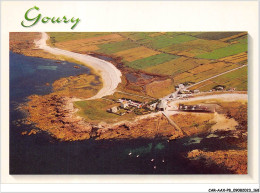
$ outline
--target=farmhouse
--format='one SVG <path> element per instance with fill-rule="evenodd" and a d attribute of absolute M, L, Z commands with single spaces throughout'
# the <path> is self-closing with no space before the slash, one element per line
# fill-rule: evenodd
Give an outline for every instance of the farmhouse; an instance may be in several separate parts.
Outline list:
<path fill-rule="evenodd" d="M 177 98 L 177 93 L 175 92 L 171 94 L 169 98 L 174 98 L 172 99 Z"/>
<path fill-rule="evenodd" d="M 107 110 L 108 112 L 115 113 L 118 111 L 118 107 L 116 106 L 113 107 Z"/>
<path fill-rule="evenodd" d="M 214 89 L 218 91 L 221 91 L 225 89 L 225 86 L 221 85 L 218 85 L 213 88 Z"/>
<path fill-rule="evenodd" d="M 157 103 L 158 102 L 151 104 L 147 106 L 151 111 L 154 111 L 156 109 Z"/>
<path fill-rule="evenodd" d="M 189 105 L 179 104 L 179 110 L 181 111 L 196 112 L 215 112 L 216 106 L 218 106 L 213 104 L 209 105 Z"/>
<path fill-rule="evenodd" d="M 237 89 L 235 88 L 231 88 L 227 91 L 235 91 Z"/>
<path fill-rule="evenodd" d="M 183 84 L 179 84 L 178 87 L 179 90 L 181 90 L 185 89 L 185 86 Z"/>
<path fill-rule="evenodd" d="M 191 94 L 191 92 L 192 91 L 188 90 L 184 89 L 186 90 L 181 90 L 177 93 L 180 94 Z"/>
<path fill-rule="evenodd" d="M 122 101 L 120 104 L 121 107 L 123 108 L 127 108 L 129 106 L 127 101 Z"/>
<path fill-rule="evenodd" d="M 142 108 L 143 104 L 137 101 L 133 101 L 128 99 L 119 99 L 118 102 L 120 102 L 120 106 L 123 108 L 125 108 L 129 106 L 137 107 L 138 108 Z"/>
<path fill-rule="evenodd" d="M 165 100 L 161 100 L 161 102 L 157 105 L 157 109 L 160 111 L 165 111 L 167 107 L 167 102 Z"/>

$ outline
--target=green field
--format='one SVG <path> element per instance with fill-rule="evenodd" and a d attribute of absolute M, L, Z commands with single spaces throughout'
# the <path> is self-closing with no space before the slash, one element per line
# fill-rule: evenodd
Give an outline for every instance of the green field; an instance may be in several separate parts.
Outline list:
<path fill-rule="evenodd" d="M 148 47 L 154 48 L 156 49 L 163 48 L 169 46 L 173 44 L 179 44 L 183 42 L 192 41 L 190 40 L 195 40 L 196 38 L 191 36 L 185 35 L 179 35 L 171 37 L 164 35 L 159 35 L 161 36 L 151 37 L 139 40 L 140 43 Z"/>
<path fill-rule="evenodd" d="M 51 42 L 54 43 L 55 43 L 67 41 L 80 39 L 84 39 L 94 37 L 106 35 L 111 34 L 111 32 L 48 32 L 48 35 L 56 42 Z"/>
<path fill-rule="evenodd" d="M 106 112 L 106 108 L 114 103 L 107 101 L 100 99 L 102 100 L 95 100 L 95 102 L 90 100 L 84 101 L 78 101 L 74 103 L 77 108 L 80 108 L 79 115 L 81 115 L 85 118 L 92 120 L 95 120 L 103 118 L 104 120 L 112 118 L 117 118 L 117 115 L 109 113 Z"/>
<path fill-rule="evenodd" d="M 191 36 L 195 36 L 196 38 L 196 36 L 204 33 L 206 32 L 183 32 L 183 34 L 186 34 Z"/>
<path fill-rule="evenodd" d="M 182 79 L 177 80 L 176 82 L 180 83 L 187 82 L 198 82 L 206 79 L 218 74 L 228 71 L 237 67 L 239 66 L 234 64 L 229 64 L 224 67 L 218 68 L 217 66 L 214 68 L 208 69 L 210 70 L 205 71 L 195 74 L 188 74 L 190 75 Z"/>
<path fill-rule="evenodd" d="M 247 38 L 241 38 L 243 39 L 239 39 L 238 41 L 243 44 L 247 44 L 248 42 Z"/>
<path fill-rule="evenodd" d="M 227 86 L 226 87 L 226 89 L 234 88 L 234 87 L 239 91 L 247 91 L 247 83 L 248 85 L 247 79 L 248 75 L 247 77 L 248 70 L 247 67 L 244 67 L 239 69 L 228 73 L 220 76 L 206 82 L 207 83 L 203 83 L 204 85 L 204 86 L 197 88 L 202 91 L 207 91 L 211 90 L 214 86 L 221 85 Z"/>
<path fill-rule="evenodd" d="M 127 94 L 119 92 L 115 92 L 113 95 L 105 96 L 104 98 L 112 100 L 117 101 L 118 99 L 125 98 L 135 101 L 144 102 L 148 102 L 152 100 L 152 98 L 148 98 L 147 96 L 144 96 L 144 94 L 139 94 L 137 97 L 137 94 L 133 95 L 131 93 Z"/>
<path fill-rule="evenodd" d="M 196 55 L 203 53 L 207 53 L 220 48 L 227 46 L 228 44 L 224 42 L 220 41 L 205 40 L 201 39 L 197 39 L 197 40 L 190 41 L 178 44 L 174 44 L 169 46 L 162 49 L 161 50 L 165 52 L 180 51 L 184 51 L 195 54 Z"/>
<path fill-rule="evenodd" d="M 247 44 L 248 36 L 246 35 L 242 35 L 244 36 L 240 36 L 232 39 L 227 40 L 226 42 L 230 43 L 234 43 L 238 42 L 242 43 Z"/>
<path fill-rule="evenodd" d="M 173 44 L 177 44 L 197 39 L 198 38 L 189 35 L 182 32 L 174 32 L 162 33 L 153 37 L 154 32 L 134 32 L 132 33 L 120 33 L 121 35 L 134 41 L 139 44 L 141 44 L 150 48 L 159 49 L 159 48 L 163 48 L 169 46 Z"/>
<path fill-rule="evenodd" d="M 116 42 L 105 44 L 103 44 L 99 45 L 99 50 L 96 51 L 98 52 L 108 54 L 110 54 L 125 50 L 137 47 L 139 46 L 138 44 L 134 43 L 129 40 L 125 40 L 125 41 Z"/>
<path fill-rule="evenodd" d="M 225 57 L 230 56 L 244 52 L 248 51 L 247 50 L 247 44 L 243 43 L 239 43 L 237 44 L 233 44 L 223 48 L 217 49 L 211 52 L 196 56 L 198 58 L 213 59 L 217 59 Z"/>
<path fill-rule="evenodd" d="M 177 75 L 201 65 L 202 64 L 205 62 L 202 60 L 197 59 L 197 60 L 190 58 L 178 58 L 170 61 L 153 66 L 145 68 L 144 71 L 155 74 L 160 74 L 173 76 Z"/>
<path fill-rule="evenodd" d="M 143 39 L 150 38 L 150 35 L 154 33 L 148 32 L 121 32 L 123 33 L 118 33 L 121 35 L 132 40 L 138 41 Z"/>
<path fill-rule="evenodd" d="M 229 37 L 235 35 L 242 33 L 240 32 L 203 32 L 205 33 L 201 33 L 196 35 L 194 35 L 198 38 L 212 40 L 218 40 L 220 39 Z"/>
<path fill-rule="evenodd" d="M 114 106 L 118 106 L 119 104 L 112 101 L 107 100 L 103 99 L 98 99 L 94 100 L 78 101 L 74 103 L 75 107 L 80 109 L 78 113 L 78 115 L 82 116 L 84 118 L 88 121 L 93 122 L 98 122 L 101 120 L 108 123 L 113 123 L 122 120 L 127 120 L 132 118 L 136 115 L 132 113 L 121 116 L 111 113 L 107 112 L 106 110 Z"/>
<path fill-rule="evenodd" d="M 157 65 L 171 60 L 174 59 L 178 58 L 178 56 L 167 54 L 161 53 L 163 54 L 160 54 L 156 55 L 141 59 L 133 61 L 134 62 L 125 62 L 125 64 L 129 67 L 136 69 L 143 69 L 148 67 Z"/>

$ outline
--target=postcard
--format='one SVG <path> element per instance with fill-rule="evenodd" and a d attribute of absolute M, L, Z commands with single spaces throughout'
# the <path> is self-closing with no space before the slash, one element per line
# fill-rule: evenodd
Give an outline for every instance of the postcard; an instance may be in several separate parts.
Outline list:
<path fill-rule="evenodd" d="M 258 49 L 256 44 L 258 32 L 254 20 L 258 12 L 255 2 L 206 2 L 149 1 L 73 2 L 41 2 L 32 2 L 3 2 L 1 20 L 4 27 L 1 31 L 1 128 L 1 168 L 4 177 L 0 178 L 6 183 L 123 183 L 201 183 L 257 183 L 258 143 Z M 258 189 L 250 189 L 252 193 Z M 58 180 L 57 175 L 63 180 Z M 228 186 L 231 191 L 236 191 Z"/>

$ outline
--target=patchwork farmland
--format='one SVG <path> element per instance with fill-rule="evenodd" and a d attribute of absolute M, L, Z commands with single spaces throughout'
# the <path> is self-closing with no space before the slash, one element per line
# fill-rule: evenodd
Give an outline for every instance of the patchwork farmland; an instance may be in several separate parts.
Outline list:
<path fill-rule="evenodd" d="M 131 91 L 149 96 L 159 87 L 156 84 L 147 86 L 150 81 L 161 81 L 172 82 L 172 86 L 167 85 L 168 93 L 172 92 L 173 86 L 182 83 L 196 83 L 230 70 L 247 64 L 247 32 L 107 32 L 65 33 L 57 33 L 49 32 L 50 37 L 49 44 L 62 49 L 85 54 L 94 54 L 106 57 L 112 58 L 117 66 L 122 72 L 124 81 L 119 89 L 122 91 Z M 194 89 L 210 90 L 217 85 L 223 85 L 230 89 L 234 87 L 238 90 L 247 91 L 247 68 L 245 67 L 218 77 L 195 86 Z M 131 79 L 135 73 L 142 73 L 153 78 L 147 79 L 136 74 L 136 80 Z M 162 92 L 167 94 L 167 90 Z"/>

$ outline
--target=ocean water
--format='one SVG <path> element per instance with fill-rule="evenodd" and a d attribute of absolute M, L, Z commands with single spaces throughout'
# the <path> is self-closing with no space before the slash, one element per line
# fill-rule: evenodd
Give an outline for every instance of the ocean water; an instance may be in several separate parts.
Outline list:
<path fill-rule="evenodd" d="M 27 101 L 27 97 L 33 94 L 43 95 L 52 92 L 51 83 L 60 78 L 85 73 L 91 73 L 87 67 L 74 68 L 75 64 L 67 62 L 58 62 L 53 60 L 24 56 L 10 52 L 10 148 L 10 164 L 9 166 L 10 174 L 112 174 L 206 174 L 229 173 L 215 165 L 207 166 L 195 165 L 190 161 L 184 158 L 185 153 L 194 149 L 215 150 L 231 147 L 215 138 L 208 139 L 202 136 L 190 138 L 184 138 L 169 142 L 164 139 L 157 138 L 149 140 L 142 139 L 130 140 L 110 140 L 96 141 L 92 139 L 83 141 L 69 142 L 62 142 L 54 139 L 48 133 L 40 132 L 35 135 L 22 136 L 20 132 L 29 131 L 36 127 L 33 125 L 26 125 L 18 121 L 26 117 L 26 115 L 17 109 L 19 105 Z M 50 86 L 45 84 L 50 82 Z"/>

